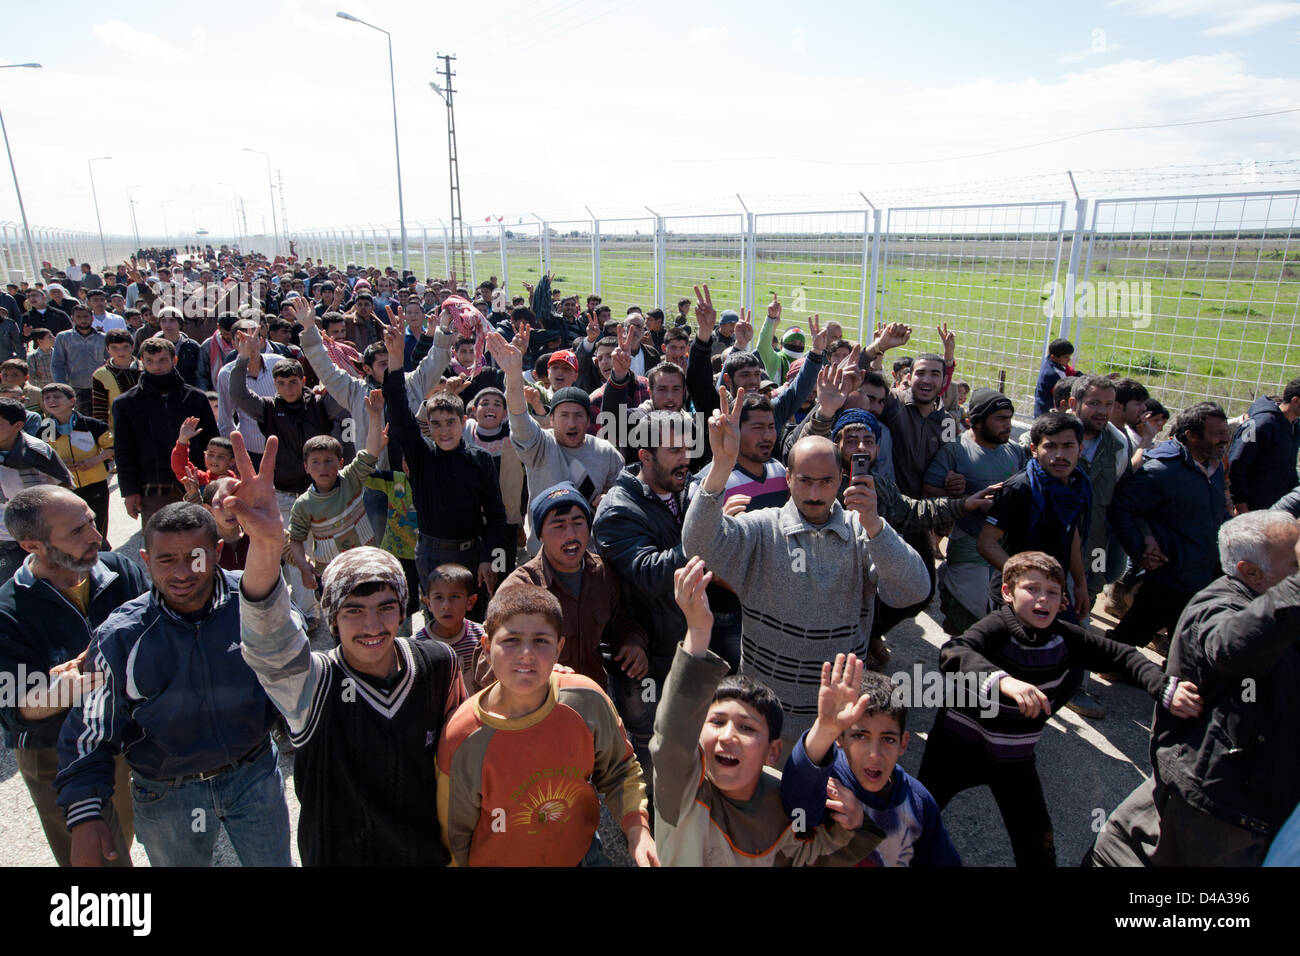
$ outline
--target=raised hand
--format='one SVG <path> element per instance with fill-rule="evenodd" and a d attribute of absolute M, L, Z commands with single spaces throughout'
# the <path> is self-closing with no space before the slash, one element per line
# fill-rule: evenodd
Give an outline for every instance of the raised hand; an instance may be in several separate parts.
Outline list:
<path fill-rule="evenodd" d="M 382 417 L 384 409 L 384 399 L 382 389 L 373 389 L 365 396 L 365 404 L 368 415 L 374 419 L 378 419 Z"/>
<path fill-rule="evenodd" d="M 882 327 L 879 331 L 879 336 L 876 342 L 878 352 L 882 353 L 887 350 L 903 346 L 910 340 L 912 329 L 903 323 L 899 322 L 893 322 Z"/>
<path fill-rule="evenodd" d="M 687 639 L 687 650 L 695 656 L 703 656 L 707 650 L 713 624 L 713 615 L 708 602 L 706 590 L 713 577 L 712 573 L 707 571 L 703 559 L 694 555 L 685 566 L 674 571 L 674 599 L 685 616 L 688 628 Z"/>
<path fill-rule="evenodd" d="M 257 351 L 258 346 L 257 337 L 255 333 L 243 331 L 236 331 L 236 347 L 238 357 L 245 360 L 249 360 Z"/>
<path fill-rule="evenodd" d="M 739 320 L 736 324 L 733 336 L 736 350 L 747 350 L 753 339 L 754 331 L 752 320 L 752 312 L 747 309 L 741 308 Z"/>
<path fill-rule="evenodd" d="M 268 436 L 260 471 L 254 469 L 241 432 L 235 430 L 230 437 L 234 450 L 238 479 L 225 485 L 223 493 L 214 498 L 213 507 L 220 509 L 228 516 L 237 520 L 247 535 L 260 544 L 274 543 L 278 549 L 283 544 L 284 527 L 277 500 L 273 479 L 278 437 Z"/>
<path fill-rule="evenodd" d="M 201 431 L 200 422 L 199 418 L 195 416 L 185 418 L 180 427 L 178 435 L 178 441 L 187 444 Z"/>
<path fill-rule="evenodd" d="M 824 418 L 833 418 L 843 406 L 848 392 L 845 386 L 845 370 L 841 364 L 825 366 L 819 371 L 816 386 L 816 401 L 820 415 Z"/>
<path fill-rule="evenodd" d="M 542 416 L 546 414 L 540 391 L 535 387 L 530 385 L 524 385 L 524 395 L 529 408 L 537 415 Z"/>
<path fill-rule="evenodd" d="M 595 310 L 593 310 L 588 319 L 587 332 L 586 339 L 588 343 L 593 345 L 601 337 L 602 327 L 597 317 Z"/>
<path fill-rule="evenodd" d="M 816 720 L 824 729 L 833 730 L 836 737 L 853 727 L 863 716 L 871 703 L 870 695 L 859 694 L 865 664 L 854 655 L 837 654 L 833 662 L 829 661 L 823 663 L 819 690 Z"/>
<path fill-rule="evenodd" d="M 293 320 L 302 325 L 304 329 L 315 327 L 316 323 L 315 311 L 307 299 L 301 297 L 290 301 L 290 309 Z"/>
<path fill-rule="evenodd" d="M 717 313 L 712 304 L 709 287 L 705 284 L 701 293 L 701 286 L 695 286 L 696 304 L 694 310 L 698 328 L 697 336 L 702 342 L 711 339 L 717 320 Z"/>
<path fill-rule="evenodd" d="M 767 317 L 778 324 L 782 314 L 782 305 L 776 292 L 773 292 L 772 302 L 768 305 L 767 312 Z"/>
<path fill-rule="evenodd" d="M 523 376 L 523 353 L 497 332 L 493 331 L 486 336 L 485 347 L 497 364 L 507 376 L 516 374 Z"/>
<path fill-rule="evenodd" d="M 738 389 L 733 399 L 724 387 L 718 389 L 719 397 L 719 408 L 714 410 L 709 422 L 710 447 L 712 448 L 716 462 L 714 468 L 724 467 L 726 474 L 732 470 L 738 458 L 740 442 L 740 415 L 746 391 L 742 388 Z"/>
<path fill-rule="evenodd" d="M 403 333 L 401 329 L 395 326 L 385 326 L 383 328 L 383 341 L 390 357 L 390 369 L 396 371 L 401 369 L 404 358 L 404 348 Z M 394 356 L 402 357 L 397 360 L 398 364 L 394 365 Z"/>
<path fill-rule="evenodd" d="M 936 328 L 943 346 L 945 364 L 950 364 L 954 361 L 955 355 L 955 330 L 950 332 L 946 322 Z"/>
<path fill-rule="evenodd" d="M 823 327 L 820 322 L 820 314 L 815 314 L 809 318 L 810 327 L 812 335 L 811 351 L 820 353 L 825 351 L 829 338 L 829 326 Z"/>
<path fill-rule="evenodd" d="M 628 348 L 634 331 L 625 325 L 621 325 L 616 329 L 617 346 L 612 355 L 612 379 L 622 381 L 629 375 L 632 361 L 632 356 Z"/>

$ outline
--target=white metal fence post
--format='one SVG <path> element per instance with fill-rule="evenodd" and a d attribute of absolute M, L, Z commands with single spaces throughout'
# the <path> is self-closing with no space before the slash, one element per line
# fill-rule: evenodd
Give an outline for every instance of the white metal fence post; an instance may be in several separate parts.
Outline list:
<path fill-rule="evenodd" d="M 601 295 L 600 242 L 600 223 L 599 219 L 592 219 L 592 248 L 591 255 L 592 263 L 593 291 L 595 295 Z"/>
<path fill-rule="evenodd" d="M 500 288 L 508 288 L 508 277 L 509 273 L 507 245 L 506 241 L 504 224 L 498 221 L 499 243 L 501 262 Z"/>
<path fill-rule="evenodd" d="M 475 250 L 472 226 L 465 226 L 466 241 L 468 245 L 467 253 L 468 251 L 470 274 L 470 284 L 467 289 L 472 296 L 477 287 L 475 253 Z"/>
<path fill-rule="evenodd" d="M 742 248 L 742 268 L 743 300 L 745 307 L 752 312 L 755 307 L 755 297 L 757 257 L 757 247 L 756 214 L 746 210 L 745 233 L 741 238 Z"/>
<path fill-rule="evenodd" d="M 1071 247 L 1064 287 L 1064 298 L 1059 333 L 1060 337 L 1068 338 L 1072 337 L 1072 323 L 1076 328 L 1080 320 L 1074 313 L 1079 266 L 1086 233 L 1086 219 L 1088 200 L 1081 198 L 1075 202 L 1075 224 L 1071 240 Z"/>
<path fill-rule="evenodd" d="M 664 217 L 656 214 L 655 221 L 654 261 L 655 265 L 653 293 L 653 298 L 655 305 L 659 306 L 666 289 L 667 250 L 666 235 Z"/>
<path fill-rule="evenodd" d="M 861 325 L 859 331 L 859 342 L 869 342 L 868 336 L 874 337 L 877 309 L 877 293 L 880 276 L 881 248 L 883 239 L 881 230 L 883 211 L 879 208 L 872 210 L 871 262 L 870 276 L 867 288 L 867 321 L 865 330 Z"/>
<path fill-rule="evenodd" d="M 429 279 L 429 274 L 428 236 L 428 228 L 421 223 L 421 227 L 423 262 L 423 279 Z"/>

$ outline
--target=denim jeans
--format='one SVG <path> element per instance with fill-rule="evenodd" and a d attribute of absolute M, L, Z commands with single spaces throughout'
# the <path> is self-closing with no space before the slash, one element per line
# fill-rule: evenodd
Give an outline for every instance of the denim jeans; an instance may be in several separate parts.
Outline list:
<path fill-rule="evenodd" d="M 151 781 L 133 773 L 132 794 L 136 837 L 145 848 L 152 867 L 211 866 L 218 824 L 223 826 L 243 867 L 291 866 L 289 816 L 274 743 L 259 759 L 207 780 L 191 780 L 177 786 L 167 782 Z"/>
<path fill-rule="evenodd" d="M 732 613 L 715 613 L 709 649 L 724 659 L 729 665 L 729 674 L 736 674 L 741 660 L 742 615 L 738 612 Z"/>

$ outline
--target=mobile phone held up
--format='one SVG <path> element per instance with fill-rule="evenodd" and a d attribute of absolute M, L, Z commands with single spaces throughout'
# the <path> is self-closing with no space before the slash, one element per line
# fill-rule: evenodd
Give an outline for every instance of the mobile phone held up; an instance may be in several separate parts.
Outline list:
<path fill-rule="evenodd" d="M 870 458 L 867 454 L 861 453 L 851 455 L 850 483 L 867 479 L 869 476 L 870 462 Z"/>

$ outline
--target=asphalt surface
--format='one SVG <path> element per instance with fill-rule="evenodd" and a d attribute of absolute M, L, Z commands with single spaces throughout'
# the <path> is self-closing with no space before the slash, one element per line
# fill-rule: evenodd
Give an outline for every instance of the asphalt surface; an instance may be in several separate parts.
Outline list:
<path fill-rule="evenodd" d="M 1093 674 L 1090 686 L 1108 712 L 1102 721 L 1089 721 L 1067 710 L 1050 718 L 1037 749 L 1038 768 L 1055 831 L 1058 865 L 1078 864 L 1105 818 L 1150 771 L 1148 748 L 1153 702 L 1145 692 L 1127 685 L 1114 686 Z M 55 865 L 11 750 L 0 748 L 0 866 L 51 866 Z M 943 812 L 943 820 L 965 865 L 1008 866 L 1014 865 L 999 811 L 987 786 L 959 793 Z M 910 672 L 918 662 L 927 670 L 937 667 L 937 650 L 946 640 L 936 607 L 895 627 L 886 638 L 892 653 L 886 673 Z M 111 499 L 109 538 L 117 551 L 137 556 L 141 543 L 137 522 L 128 518 L 115 489 Z M 919 769 L 925 739 L 934 723 L 934 708 L 917 708 L 908 714 L 909 746 L 900 763 L 913 776 Z M 607 812 L 602 814 L 601 834 L 606 853 L 616 865 L 631 865 L 622 836 Z M 280 754 L 292 826 L 297 827 L 298 806 L 291 782 L 292 754 Z M 224 867 L 240 865 L 223 832 L 218 838 L 213 862 Z M 135 865 L 149 865 L 142 846 L 137 842 L 131 850 Z M 1159 663 L 1160 658 L 1148 649 L 1144 653 Z M 292 854 L 298 863 L 296 844 Z"/>

